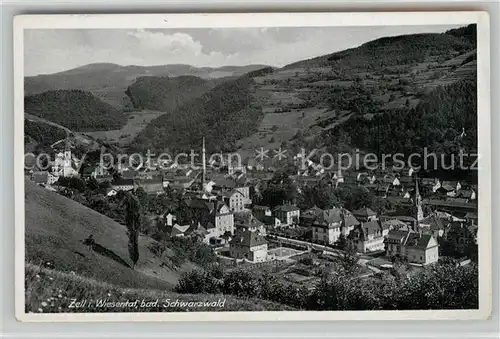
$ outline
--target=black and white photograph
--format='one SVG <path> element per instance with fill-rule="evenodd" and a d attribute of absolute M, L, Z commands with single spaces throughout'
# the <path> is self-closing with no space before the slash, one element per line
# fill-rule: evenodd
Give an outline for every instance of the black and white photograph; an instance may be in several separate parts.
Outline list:
<path fill-rule="evenodd" d="M 18 319 L 29 321 L 91 321 L 93 314 L 115 320 L 130 313 L 141 319 L 212 320 L 258 320 L 298 319 L 302 320 L 404 318 L 487 318 L 491 311 L 490 192 L 489 131 L 489 91 L 487 77 L 488 46 L 480 33 L 490 29 L 480 12 L 433 15 L 402 13 L 374 13 L 336 20 L 342 16 L 286 14 L 232 15 L 232 26 L 217 15 L 179 19 L 149 20 L 147 15 L 113 26 L 113 15 L 106 21 L 79 20 L 79 16 L 56 19 L 24 16 L 17 22 L 16 117 L 18 137 L 16 191 L 21 210 L 16 239 L 16 310 Z"/>

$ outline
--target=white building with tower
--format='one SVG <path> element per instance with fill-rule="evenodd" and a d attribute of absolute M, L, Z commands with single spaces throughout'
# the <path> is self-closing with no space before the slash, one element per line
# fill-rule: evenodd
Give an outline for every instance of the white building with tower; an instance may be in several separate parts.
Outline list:
<path fill-rule="evenodd" d="M 54 161 L 52 165 L 52 175 L 56 177 L 69 177 L 78 175 L 78 171 L 74 167 L 74 162 L 72 156 L 71 150 L 67 149 L 63 151 L 65 152 L 60 152 L 56 154 Z"/>

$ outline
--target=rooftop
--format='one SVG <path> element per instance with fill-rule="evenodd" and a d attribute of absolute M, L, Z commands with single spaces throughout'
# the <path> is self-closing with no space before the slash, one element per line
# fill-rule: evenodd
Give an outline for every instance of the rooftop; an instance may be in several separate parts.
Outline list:
<path fill-rule="evenodd" d="M 298 210 L 300 209 L 296 206 L 289 204 L 285 204 L 275 207 L 274 210 L 276 212 L 289 212 Z"/>
<path fill-rule="evenodd" d="M 376 212 L 367 207 L 363 207 L 363 208 L 357 210 L 353 212 L 353 215 L 356 216 L 365 217 L 376 216 L 377 214 Z"/>
<path fill-rule="evenodd" d="M 230 245 L 233 246 L 238 245 L 248 247 L 253 247 L 262 245 L 267 244 L 267 242 L 265 238 L 257 233 L 258 232 L 253 232 L 248 230 L 244 230 L 235 234 L 230 242 Z"/>

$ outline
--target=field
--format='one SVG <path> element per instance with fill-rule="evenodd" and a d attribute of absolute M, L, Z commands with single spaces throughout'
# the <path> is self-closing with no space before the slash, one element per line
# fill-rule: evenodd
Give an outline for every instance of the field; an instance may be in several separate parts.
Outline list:
<path fill-rule="evenodd" d="M 141 130 L 145 128 L 150 121 L 166 113 L 164 112 L 149 110 L 144 110 L 142 111 L 136 111 L 127 113 L 128 120 L 125 126 L 119 130 L 100 131 L 90 132 L 84 132 L 95 139 L 99 139 L 106 142 L 115 142 L 122 146 L 129 144 L 133 139 Z"/>
<path fill-rule="evenodd" d="M 117 108 L 121 108 L 131 106 L 131 102 L 129 97 L 125 93 L 127 87 L 106 87 L 98 90 L 93 90 L 92 93 L 103 101 L 108 103 L 113 106 Z"/>
<path fill-rule="evenodd" d="M 91 278 L 124 287 L 137 288 L 171 289 L 177 282 L 182 271 L 190 270 L 195 266 L 188 262 L 180 269 L 170 269 L 171 265 L 162 265 L 162 261 L 170 264 L 169 257 L 160 259 L 154 256 L 150 249 L 154 240 L 148 237 L 141 236 L 139 240 L 140 259 L 133 270 L 127 248 L 128 238 L 126 232 L 126 227 L 99 213 L 54 192 L 50 192 L 27 180 L 25 180 L 25 249 L 26 261 L 44 266 L 48 265 L 58 270 Z M 91 233 L 94 237 L 96 245 L 93 250 L 82 243 Z"/>

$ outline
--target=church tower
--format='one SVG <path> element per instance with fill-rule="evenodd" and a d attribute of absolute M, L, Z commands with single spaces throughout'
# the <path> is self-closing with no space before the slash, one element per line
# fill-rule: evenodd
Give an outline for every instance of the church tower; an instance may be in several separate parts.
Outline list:
<path fill-rule="evenodd" d="M 68 177 L 73 175 L 72 159 L 72 155 L 71 148 L 69 141 L 68 135 L 64 141 L 64 151 L 59 153 L 57 158 L 56 159 L 56 167 L 58 172 L 58 176 Z"/>
<path fill-rule="evenodd" d="M 416 212 L 417 226 L 419 225 L 419 220 L 420 222 L 423 218 L 424 220 L 424 215 L 422 207 L 422 200 L 421 196 L 419 192 L 418 178 L 416 174 L 415 177 L 415 202 L 414 200 Z"/>
<path fill-rule="evenodd" d="M 203 191 L 205 190 L 206 176 L 206 156 L 205 143 L 205 139 L 203 136 L 202 154 L 202 179 L 201 190 Z"/>

